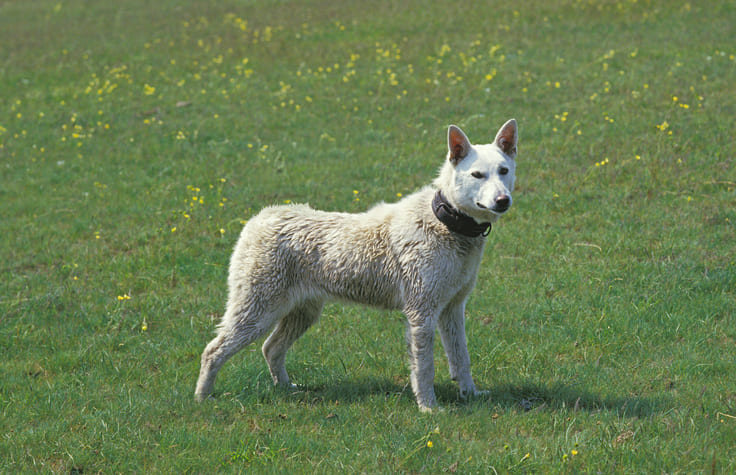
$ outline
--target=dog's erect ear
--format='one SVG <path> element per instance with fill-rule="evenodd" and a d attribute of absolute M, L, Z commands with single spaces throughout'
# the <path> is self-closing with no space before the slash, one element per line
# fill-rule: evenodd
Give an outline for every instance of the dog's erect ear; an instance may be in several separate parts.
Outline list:
<path fill-rule="evenodd" d="M 517 152 L 518 132 L 518 127 L 515 119 L 510 119 L 499 129 L 494 142 L 505 154 L 512 158 L 514 158 Z"/>
<path fill-rule="evenodd" d="M 450 125 L 448 131 L 448 141 L 449 159 L 454 166 L 461 160 L 466 157 L 470 150 L 471 145 L 465 133 L 458 127 L 454 125 Z"/>

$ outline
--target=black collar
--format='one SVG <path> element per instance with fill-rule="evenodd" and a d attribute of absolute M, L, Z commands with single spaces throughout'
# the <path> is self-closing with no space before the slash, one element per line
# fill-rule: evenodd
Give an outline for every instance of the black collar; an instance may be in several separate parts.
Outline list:
<path fill-rule="evenodd" d="M 432 202 L 432 208 L 437 219 L 447 226 L 449 230 L 463 235 L 469 237 L 477 237 L 481 235 L 486 236 L 490 233 L 492 226 L 490 222 L 482 223 L 477 223 L 472 217 L 453 207 L 438 189 Z"/>

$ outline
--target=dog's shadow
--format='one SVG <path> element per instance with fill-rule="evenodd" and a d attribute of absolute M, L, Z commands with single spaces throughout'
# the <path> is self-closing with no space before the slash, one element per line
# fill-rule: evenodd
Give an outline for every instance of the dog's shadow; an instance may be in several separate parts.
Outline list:
<path fill-rule="evenodd" d="M 526 383 L 493 386 L 467 401 L 461 399 L 456 385 L 450 382 L 439 382 L 434 384 L 439 404 L 448 409 L 463 411 L 477 411 L 482 407 L 493 408 L 497 410 L 510 409 L 521 412 L 570 410 L 593 412 L 607 411 L 617 413 L 623 417 L 646 417 L 665 410 L 667 403 L 663 398 L 627 397 L 608 397 L 595 394 L 580 387 L 560 383 L 547 386 L 539 384 Z M 388 379 L 376 378 L 355 379 L 327 383 L 302 385 L 295 389 L 261 388 L 260 397 L 274 402 L 296 400 L 311 405 L 318 405 L 332 403 L 347 404 L 356 403 L 378 398 L 402 404 L 408 403 L 415 404 L 411 388 L 408 383 L 400 384 Z"/>
<path fill-rule="evenodd" d="M 590 392 L 579 386 L 567 385 L 563 383 L 555 383 L 551 385 L 546 385 L 527 383 L 522 383 L 518 385 L 508 384 L 493 386 L 484 390 L 484 394 L 475 398 L 466 406 L 470 409 L 485 405 L 502 409 L 514 409 L 521 412 L 570 410 L 591 412 L 614 412 L 623 417 L 646 417 L 664 410 L 667 405 L 666 400 L 659 398 L 655 399 L 635 396 L 629 397 L 604 396 Z M 457 401 L 457 390 L 455 386 L 448 384 L 437 388 L 438 400 Z"/>

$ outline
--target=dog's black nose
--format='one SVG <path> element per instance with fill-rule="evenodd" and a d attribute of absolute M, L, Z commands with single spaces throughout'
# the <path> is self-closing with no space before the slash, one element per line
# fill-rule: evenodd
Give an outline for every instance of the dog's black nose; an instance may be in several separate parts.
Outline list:
<path fill-rule="evenodd" d="M 495 211 L 502 212 L 506 211 L 510 207 L 511 201 L 510 197 L 506 195 L 502 195 L 497 198 L 496 199 L 494 209 Z"/>

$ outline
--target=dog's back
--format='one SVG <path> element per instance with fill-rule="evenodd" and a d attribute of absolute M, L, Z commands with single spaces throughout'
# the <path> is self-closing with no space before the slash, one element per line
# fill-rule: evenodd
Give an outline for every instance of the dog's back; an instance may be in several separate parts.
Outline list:
<path fill-rule="evenodd" d="M 473 242 L 451 234 L 433 215 L 429 203 L 434 192 L 429 188 L 391 204 L 380 204 L 364 213 L 355 214 L 317 211 L 305 205 L 286 205 L 266 208 L 246 224 L 233 255 L 230 267 L 230 293 L 238 294 L 243 291 L 266 294 L 273 298 L 293 300 L 303 298 L 340 299 L 392 309 L 403 309 L 404 297 L 412 291 L 409 287 L 421 285 L 435 287 L 434 282 L 469 270 L 460 255 L 467 255 L 475 248 L 476 254 L 483 248 L 478 241 Z M 231 301 L 240 301 L 236 294 Z"/>

